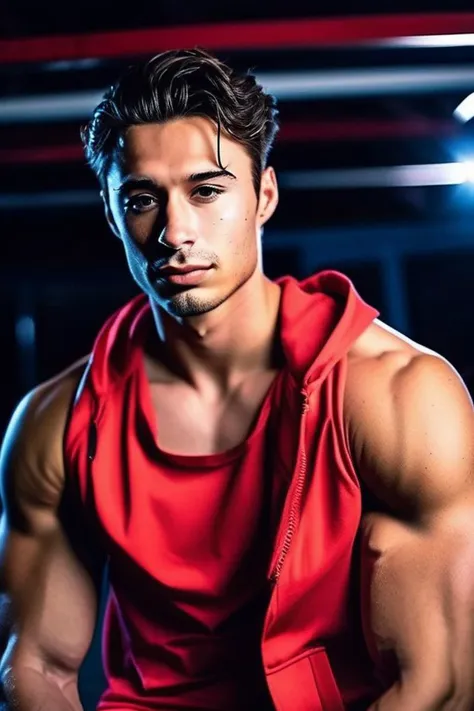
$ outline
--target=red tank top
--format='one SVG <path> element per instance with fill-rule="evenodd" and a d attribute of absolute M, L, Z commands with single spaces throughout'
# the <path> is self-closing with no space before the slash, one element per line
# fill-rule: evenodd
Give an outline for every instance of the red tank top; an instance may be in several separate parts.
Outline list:
<path fill-rule="evenodd" d="M 165 452 L 156 445 L 152 450 L 153 470 L 146 473 L 148 492 L 152 497 L 157 526 L 153 532 L 154 555 L 160 560 L 157 602 L 154 615 L 155 627 L 155 671 L 158 681 L 154 688 L 153 709 L 190 709 L 232 711 L 273 709 L 264 674 L 260 648 L 262 628 L 270 593 L 266 572 L 269 564 L 275 532 L 287 486 L 284 477 L 274 475 L 272 439 L 272 413 L 278 412 L 284 384 L 284 373 L 280 372 L 269 389 L 246 441 L 226 452 L 203 456 L 184 456 Z M 159 434 L 155 431 L 156 417 L 144 368 L 141 363 L 132 377 L 135 400 L 156 443 Z M 128 675 L 125 664 L 118 674 L 112 673 L 109 664 L 109 687 L 98 707 L 104 709 L 116 704 L 117 696 L 124 702 L 124 678 Z M 114 640 L 121 634 L 118 614 L 108 617 L 108 638 Z M 114 644 L 108 645 L 107 654 L 117 671 L 127 654 L 117 654 Z"/>
<path fill-rule="evenodd" d="M 144 495 L 143 506 L 152 509 L 154 524 L 151 541 L 145 528 L 142 545 L 159 563 L 153 599 L 144 599 L 139 570 L 122 560 L 118 569 L 115 558 L 110 561 L 112 586 L 104 629 L 104 659 L 108 684 L 97 709 L 128 708 L 142 705 L 144 700 L 155 709 L 195 709 L 201 711 L 263 711 L 274 709 L 265 679 L 260 647 L 263 623 L 271 592 L 267 571 L 289 479 L 275 461 L 273 443 L 285 388 L 285 370 L 279 372 L 268 390 L 246 440 L 230 450 L 213 455 L 189 456 L 165 452 L 157 445 L 159 428 L 143 363 L 142 346 L 150 313 L 146 307 L 134 322 L 133 358 L 124 392 L 124 412 L 118 414 L 127 430 L 127 448 L 121 452 L 121 464 L 135 481 L 133 497 Z M 139 608 L 152 604 L 153 630 L 153 639 L 148 641 L 146 623 L 139 632 L 142 638 L 134 640 L 133 648 L 142 647 L 145 659 L 136 664 L 121 619 L 132 599 L 140 599 Z M 144 680 L 141 676 L 146 657 L 152 662 Z M 140 516 L 141 506 L 135 500 L 133 516 Z M 153 685 L 153 693 L 149 696 L 143 682 Z M 131 519 L 129 526 L 137 531 L 137 524 Z"/>

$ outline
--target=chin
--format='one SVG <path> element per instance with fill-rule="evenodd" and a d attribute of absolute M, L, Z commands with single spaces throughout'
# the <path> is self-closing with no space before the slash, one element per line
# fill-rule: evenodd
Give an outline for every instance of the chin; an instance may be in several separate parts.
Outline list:
<path fill-rule="evenodd" d="M 171 314 L 175 316 L 184 318 L 202 315 L 211 311 L 219 306 L 226 299 L 211 299 L 203 297 L 192 291 L 187 291 L 176 295 L 171 298 L 166 300 L 165 305 L 166 310 Z"/>
<path fill-rule="evenodd" d="M 170 287 L 168 284 L 165 289 L 161 283 L 158 288 L 153 284 L 147 284 L 145 292 L 159 307 L 171 315 L 176 317 L 183 318 L 202 315 L 211 311 L 222 303 L 227 297 L 216 298 L 216 295 L 213 297 L 203 289 L 196 288 Z"/>

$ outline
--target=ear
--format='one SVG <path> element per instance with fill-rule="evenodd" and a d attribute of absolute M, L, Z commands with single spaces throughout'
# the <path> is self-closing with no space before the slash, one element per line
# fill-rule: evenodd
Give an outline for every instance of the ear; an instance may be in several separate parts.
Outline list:
<path fill-rule="evenodd" d="M 275 172 L 272 167 L 267 167 L 262 173 L 260 187 L 260 191 L 258 207 L 258 223 L 261 228 L 270 218 L 273 214 L 278 204 L 279 199 L 278 186 Z"/>
<path fill-rule="evenodd" d="M 120 233 L 118 229 L 117 225 L 114 219 L 110 205 L 109 197 L 107 188 L 104 188 L 99 192 L 103 202 L 105 215 L 107 222 L 114 235 L 120 239 L 121 239 Z"/>

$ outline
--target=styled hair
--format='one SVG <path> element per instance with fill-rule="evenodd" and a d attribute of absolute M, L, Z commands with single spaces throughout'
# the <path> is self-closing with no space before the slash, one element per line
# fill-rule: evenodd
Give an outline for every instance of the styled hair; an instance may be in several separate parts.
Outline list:
<path fill-rule="evenodd" d="M 261 173 L 266 167 L 269 153 L 278 129 L 276 102 L 273 96 L 265 92 L 251 73 L 240 74 L 206 51 L 198 48 L 190 50 L 174 50 L 159 54 L 148 60 L 132 65 L 105 94 L 102 101 L 96 108 L 90 122 L 80 130 L 87 161 L 103 185 L 113 155 L 125 130 L 131 126 L 164 122 L 182 117 L 197 116 L 208 118 L 218 126 L 217 142 L 219 167 L 223 169 L 220 154 L 220 140 L 221 130 L 244 147 L 252 161 L 252 177 L 257 196 L 260 188 Z"/>

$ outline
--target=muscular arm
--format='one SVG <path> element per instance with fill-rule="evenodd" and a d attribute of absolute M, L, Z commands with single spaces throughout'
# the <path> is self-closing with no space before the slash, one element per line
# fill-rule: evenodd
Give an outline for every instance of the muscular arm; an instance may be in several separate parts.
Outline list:
<path fill-rule="evenodd" d="M 398 679 L 369 711 L 472 711 L 474 704 L 474 420 L 472 404 L 463 385 L 452 368 L 441 359 L 431 355 L 385 354 L 373 363 L 368 373 L 362 364 L 348 389 L 348 404 L 353 452 L 361 475 L 373 492 L 386 506 L 388 513 L 370 513 L 365 518 L 363 528 L 364 567 L 371 560 L 367 606 L 367 632 L 376 656 L 383 659 L 393 653 L 398 666 Z"/>
<path fill-rule="evenodd" d="M 20 711 L 78 711 L 81 707 L 77 687 L 78 670 L 90 644 L 96 619 L 97 601 L 96 584 L 90 571 L 73 550 L 61 524 L 59 512 L 64 485 L 64 465 L 62 459 L 62 442 L 68 402 L 72 394 L 74 378 L 68 377 L 44 386 L 24 400 L 15 413 L 6 435 L 0 459 L 3 506 L 1 525 L 1 553 L 0 584 L 10 602 L 12 626 L 7 648 L 1 663 L 0 672 L 5 694 L 10 705 Z"/>

